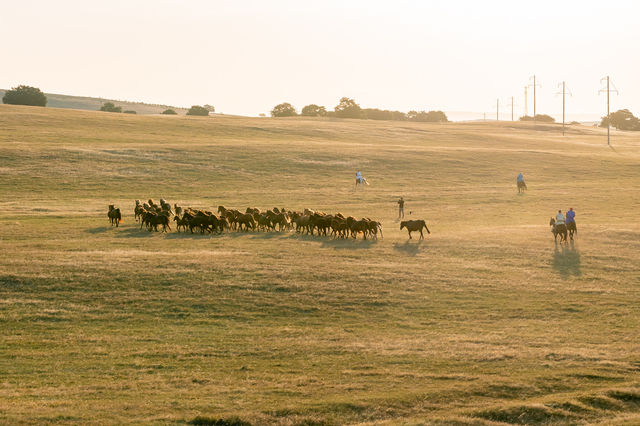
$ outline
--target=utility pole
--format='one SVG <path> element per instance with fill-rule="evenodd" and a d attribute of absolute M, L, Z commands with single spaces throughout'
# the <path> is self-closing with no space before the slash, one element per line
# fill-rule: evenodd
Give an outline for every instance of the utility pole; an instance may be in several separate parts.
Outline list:
<path fill-rule="evenodd" d="M 514 121 L 514 106 L 516 106 L 516 104 L 514 102 L 514 98 L 515 97 L 511 96 L 511 100 L 510 104 L 506 105 L 511 107 L 511 121 Z"/>
<path fill-rule="evenodd" d="M 524 115 L 527 116 L 528 116 L 528 109 L 527 92 L 528 86 L 525 86 L 524 89 Z"/>
<path fill-rule="evenodd" d="M 558 87 L 562 86 L 562 92 L 556 93 L 558 94 L 562 94 L 563 99 L 562 103 L 563 103 L 562 127 L 563 137 L 565 134 L 565 97 L 567 93 L 570 97 L 573 94 L 566 88 L 566 84 L 564 80 L 563 82 L 558 84 Z"/>
<path fill-rule="evenodd" d="M 606 79 L 606 89 L 602 89 L 598 92 L 600 93 L 606 90 L 607 96 L 607 142 L 610 147 L 610 93 L 612 92 L 619 93 L 613 82 L 610 81 L 610 77 L 608 76 L 601 79 L 601 84 Z M 614 88 L 612 91 L 610 88 L 610 83 Z"/>
<path fill-rule="evenodd" d="M 496 102 L 496 121 L 499 121 L 499 97 Z"/>
<path fill-rule="evenodd" d="M 534 126 L 536 123 L 536 114 L 537 116 L 536 107 L 536 89 L 537 87 L 541 87 L 541 85 L 537 84 L 536 81 L 536 76 L 534 75 L 529 79 L 531 80 L 532 78 L 533 82 L 533 83 L 529 85 L 529 87 L 533 87 L 533 110 Z"/>

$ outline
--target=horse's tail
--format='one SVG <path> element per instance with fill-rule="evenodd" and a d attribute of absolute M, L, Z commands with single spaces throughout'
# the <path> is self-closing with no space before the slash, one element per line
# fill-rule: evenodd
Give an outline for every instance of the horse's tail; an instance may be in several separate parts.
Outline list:
<path fill-rule="evenodd" d="M 423 221 L 423 225 L 426 230 L 428 234 L 430 234 L 430 230 L 428 228 L 426 224 L 427 223 Z"/>

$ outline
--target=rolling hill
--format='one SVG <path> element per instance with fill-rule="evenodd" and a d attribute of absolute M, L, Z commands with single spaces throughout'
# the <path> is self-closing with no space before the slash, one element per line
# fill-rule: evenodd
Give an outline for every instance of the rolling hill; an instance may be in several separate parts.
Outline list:
<path fill-rule="evenodd" d="M 122 110 L 132 110 L 139 114 L 159 114 L 169 108 L 173 109 L 179 114 L 185 114 L 188 109 L 164 105 L 150 104 L 135 102 L 123 101 L 101 98 L 76 96 L 56 94 L 45 93 L 48 101 L 47 106 L 53 108 L 60 108 L 84 110 L 94 111 L 98 111 L 105 102 L 111 102 L 118 106 L 122 106 Z M 3 97 L 6 90 L 0 89 L 0 99 Z"/>

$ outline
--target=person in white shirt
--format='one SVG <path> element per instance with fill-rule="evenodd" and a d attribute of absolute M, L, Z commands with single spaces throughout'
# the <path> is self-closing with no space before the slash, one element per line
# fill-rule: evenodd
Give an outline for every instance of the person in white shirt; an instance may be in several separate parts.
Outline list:
<path fill-rule="evenodd" d="M 565 225 L 565 218 L 560 209 L 558 212 L 555 219 L 554 230 L 556 226 L 561 225 Z"/>
<path fill-rule="evenodd" d="M 356 172 L 356 177 L 355 186 L 357 189 L 357 185 L 360 184 L 364 184 L 369 185 L 366 179 L 363 177 L 361 172 L 359 171 Z"/>

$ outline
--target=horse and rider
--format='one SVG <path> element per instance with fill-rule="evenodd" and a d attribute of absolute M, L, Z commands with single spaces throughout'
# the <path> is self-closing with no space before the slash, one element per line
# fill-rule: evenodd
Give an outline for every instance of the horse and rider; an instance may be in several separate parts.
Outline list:
<path fill-rule="evenodd" d="M 521 171 L 517 177 L 517 185 L 518 193 L 524 193 L 527 188 L 526 184 L 524 180 L 523 173 L 522 175 Z"/>
<path fill-rule="evenodd" d="M 357 189 L 357 186 L 360 185 L 369 185 L 368 181 L 363 177 L 361 171 L 357 171 L 356 174 L 355 186 L 354 189 Z"/>
<path fill-rule="evenodd" d="M 555 240 L 559 234 L 561 237 L 561 241 L 567 241 L 567 235 L 573 240 L 574 233 L 577 233 L 577 229 L 575 219 L 575 212 L 572 207 L 567 211 L 566 216 L 559 209 L 555 218 L 551 217 L 550 224 L 552 227 L 551 231 L 554 235 Z"/>

